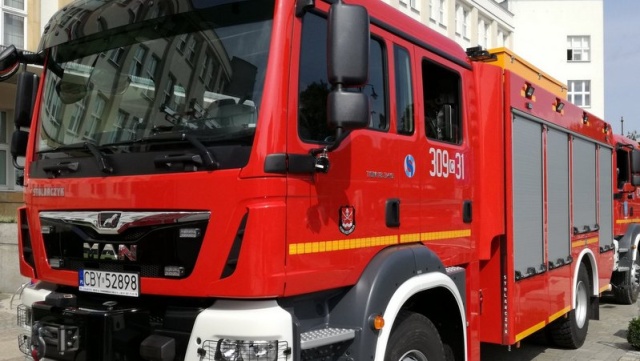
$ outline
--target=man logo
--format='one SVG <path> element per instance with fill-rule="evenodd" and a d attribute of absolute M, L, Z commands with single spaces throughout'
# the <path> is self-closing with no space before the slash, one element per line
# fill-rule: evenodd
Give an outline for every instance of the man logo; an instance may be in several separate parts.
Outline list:
<path fill-rule="evenodd" d="M 98 224 L 99 228 L 108 228 L 112 229 L 116 228 L 119 222 L 120 217 L 120 213 L 110 213 L 104 212 L 106 213 L 100 213 L 98 216 Z"/>
<path fill-rule="evenodd" d="M 83 257 L 86 259 L 105 260 L 122 261 L 128 260 L 131 261 L 137 261 L 137 245 L 132 245 L 128 247 L 123 244 L 116 245 L 114 244 L 109 244 L 91 243 L 85 242 L 83 245 Z"/>

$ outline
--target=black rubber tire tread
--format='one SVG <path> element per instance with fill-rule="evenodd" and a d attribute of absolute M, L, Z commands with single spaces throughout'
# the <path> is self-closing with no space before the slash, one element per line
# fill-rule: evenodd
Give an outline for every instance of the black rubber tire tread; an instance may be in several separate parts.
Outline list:
<path fill-rule="evenodd" d="M 615 271 L 612 277 L 613 291 L 614 297 L 617 303 L 625 305 L 629 305 L 634 303 L 637 301 L 640 288 L 636 283 L 634 288 L 631 278 L 631 271 L 625 271 L 621 272 Z M 638 262 L 637 258 L 634 262 Z"/>
<path fill-rule="evenodd" d="M 567 317 L 563 317 L 553 322 L 547 326 L 549 329 L 549 335 L 554 344 L 560 347 L 571 349 L 575 349 L 579 348 L 583 345 L 587 335 L 591 311 L 591 307 L 587 304 L 586 311 L 586 318 L 584 326 L 581 328 L 577 327 L 575 309 L 570 311 Z M 588 292 L 591 288 L 590 281 L 586 270 L 582 265 L 578 273 L 578 282 L 584 283 L 587 287 L 587 299 L 591 298 Z"/>
<path fill-rule="evenodd" d="M 417 350 L 423 353 L 428 359 L 428 361 L 446 361 L 444 347 L 437 330 L 433 323 L 429 319 L 423 315 L 418 313 L 407 311 L 401 311 L 398 315 L 390 335 L 384 359 L 386 361 L 399 361 L 401 356 L 411 350 Z"/>

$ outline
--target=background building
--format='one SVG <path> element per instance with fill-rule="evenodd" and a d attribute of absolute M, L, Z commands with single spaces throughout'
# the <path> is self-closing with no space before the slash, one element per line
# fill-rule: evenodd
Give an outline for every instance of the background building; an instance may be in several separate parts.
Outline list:
<path fill-rule="evenodd" d="M 464 48 L 480 45 L 486 49 L 502 47 L 508 48 L 546 73 L 567 85 L 567 99 L 600 117 L 604 117 L 604 31 L 603 0 L 381 0 L 399 9 L 408 15 L 456 41 Z"/>
<path fill-rule="evenodd" d="M 584 108 L 599 117 L 604 117 L 604 31 L 603 0 L 508 0 L 510 8 L 514 14 L 514 24 L 515 28 L 513 46 L 514 51 L 552 76 L 567 84 L 569 101 Z"/>
<path fill-rule="evenodd" d="M 14 45 L 18 48 L 33 51 L 37 50 L 43 28 L 53 14 L 60 8 L 70 3 L 73 0 L 3 0 L 0 4 L 0 44 L 3 48 L 8 45 Z M 11 161 L 9 143 L 14 128 L 13 121 L 15 101 L 15 78 L 0 84 L 0 217 L 15 217 L 15 210 L 22 202 L 22 187 L 16 185 L 16 178 L 20 173 L 15 170 Z"/>
<path fill-rule="evenodd" d="M 381 0 L 399 9 L 413 18 L 423 23 L 454 40 L 464 48 L 480 45 L 486 48 L 506 47 L 512 49 L 514 28 L 513 21 L 514 15 L 508 8 L 508 1 L 502 0 Z"/>

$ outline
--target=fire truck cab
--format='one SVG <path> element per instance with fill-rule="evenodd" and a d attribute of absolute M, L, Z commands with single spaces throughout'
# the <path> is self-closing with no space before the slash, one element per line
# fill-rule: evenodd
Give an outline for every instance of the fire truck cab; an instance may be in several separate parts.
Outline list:
<path fill-rule="evenodd" d="M 614 245 L 614 144 L 610 124 L 567 102 L 561 85 L 506 50 L 462 49 L 454 42 L 377 0 L 152 0 L 130 1 L 78 0 L 57 13 L 46 28 L 39 53 L 30 55 L 10 47 L 0 54 L 0 78 L 11 77 L 21 63 L 43 64 L 42 75 L 20 73 L 12 149 L 17 166 L 25 166 L 25 206 L 19 210 L 20 273 L 39 281 L 24 288 L 18 317 L 25 330 L 19 348 L 34 360 L 293 361 L 338 360 L 479 360 L 481 342 L 512 345 L 543 329 L 558 346 L 577 348 L 585 341 L 590 318 L 597 318 L 599 296 L 609 289 L 615 258 L 620 272 L 631 263 L 618 255 L 631 249 L 625 235 Z"/>

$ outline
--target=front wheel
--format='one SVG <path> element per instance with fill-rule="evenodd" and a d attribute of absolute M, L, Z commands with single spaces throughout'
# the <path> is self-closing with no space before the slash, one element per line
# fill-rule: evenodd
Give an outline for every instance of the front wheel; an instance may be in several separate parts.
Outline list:
<path fill-rule="evenodd" d="M 436 328 L 430 320 L 422 314 L 406 311 L 402 311 L 397 318 L 390 336 L 385 356 L 385 361 L 446 361 L 444 347 Z"/>
<path fill-rule="evenodd" d="M 568 313 L 568 317 L 558 319 L 549 325 L 549 336 L 555 344 L 561 347 L 572 349 L 576 349 L 582 346 L 586 338 L 588 330 L 590 315 L 590 303 L 589 298 L 590 282 L 588 274 L 584 267 L 580 267 L 576 284 L 575 293 L 576 304 L 574 309 Z"/>

